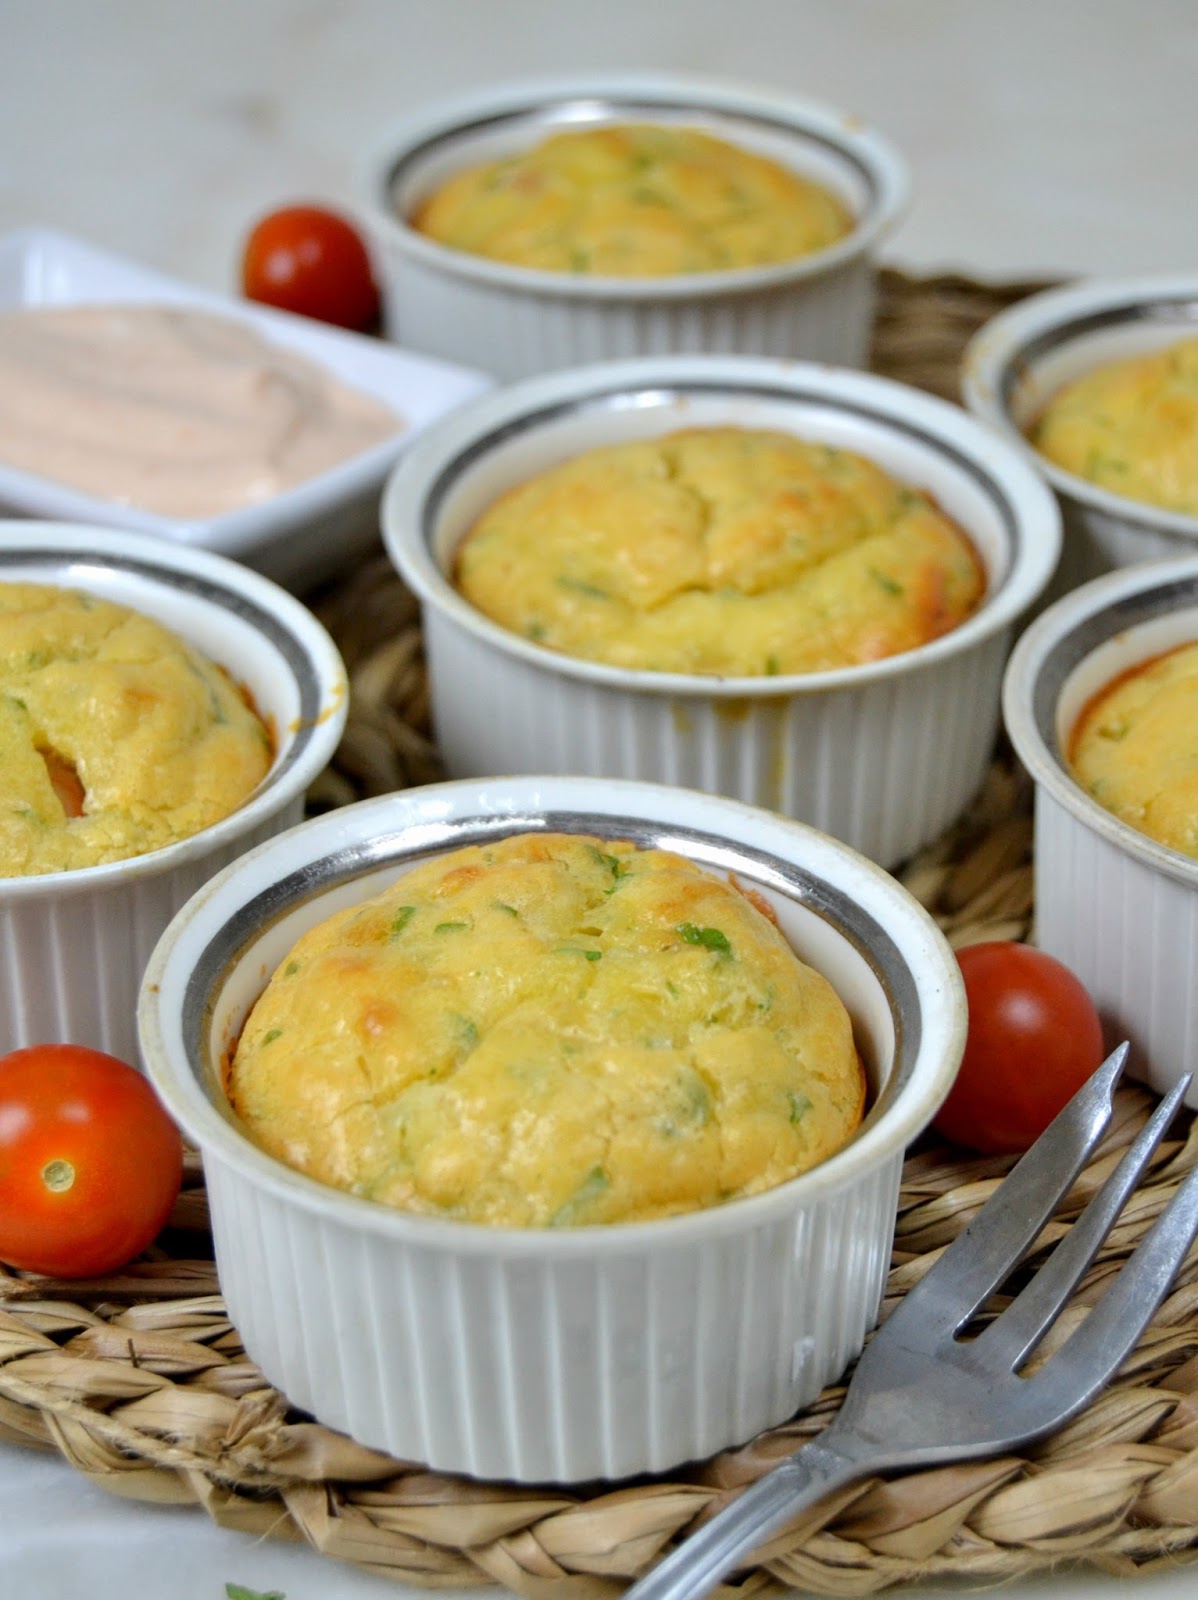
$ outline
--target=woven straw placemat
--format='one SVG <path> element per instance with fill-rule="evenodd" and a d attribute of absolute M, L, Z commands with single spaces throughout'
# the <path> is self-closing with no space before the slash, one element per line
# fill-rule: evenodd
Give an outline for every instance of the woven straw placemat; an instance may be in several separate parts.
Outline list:
<path fill-rule="evenodd" d="M 819 1432 L 836 1412 L 843 1390 L 832 1387 L 794 1421 L 716 1459 L 662 1479 L 576 1489 L 515 1487 L 458 1480 L 388 1459 L 292 1411 L 246 1356 L 222 1304 L 212 1256 L 201 1168 L 194 1157 L 168 1230 L 148 1256 L 105 1280 L 61 1282 L 0 1269 L 0 1440 L 53 1448 L 96 1483 L 126 1498 L 201 1506 L 215 1522 L 256 1535 L 306 1539 L 321 1552 L 419 1587 L 502 1584 L 532 1600 L 605 1600 L 779 1457 Z M 867 1481 L 835 1494 L 774 1539 L 728 1594 L 756 1595 L 789 1586 L 830 1595 L 863 1595 L 909 1581 L 948 1576 L 988 1584 L 1082 1559 L 1122 1576 L 1198 1556 L 1198 1251 L 1194 1252 L 1132 1356 L 1101 1399 L 1046 1443 L 996 1460 Z M 441 776 L 428 733 L 428 710 L 417 608 L 380 555 L 309 600 L 337 637 L 352 675 L 351 718 L 338 758 L 309 795 L 314 810 Z M 901 873 L 957 946 L 982 938 L 1025 938 L 1032 918 L 1030 786 L 1003 750 L 970 814 Z M 955 399 L 960 348 L 982 320 L 1036 285 L 985 286 L 955 276 L 916 280 L 891 272 L 884 275 L 874 368 Z M 908 1154 L 883 1314 L 913 1285 L 993 1190 L 1011 1163 L 1006 1158 L 971 1158 L 928 1139 Z M 1198 1159 L 1198 1118 L 1182 1115 L 1052 1337 L 1067 1334 Z M 1112 1130 L 1037 1243 L 1040 1251 L 1057 1241 L 1156 1103 L 1141 1089 L 1121 1089 Z"/>

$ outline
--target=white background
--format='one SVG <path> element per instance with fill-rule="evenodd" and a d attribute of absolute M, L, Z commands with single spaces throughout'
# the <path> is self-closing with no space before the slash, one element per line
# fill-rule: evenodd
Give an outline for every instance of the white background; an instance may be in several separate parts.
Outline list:
<path fill-rule="evenodd" d="M 1192 0 L 244 0 L 0 0 L 0 230 L 32 222 L 57 225 L 215 288 L 232 287 L 239 240 L 257 213 L 294 197 L 349 199 L 362 164 L 392 124 L 418 103 L 494 79 L 560 70 L 655 68 L 715 73 L 780 87 L 857 112 L 890 134 L 915 169 L 916 203 L 891 245 L 891 256 L 916 268 L 958 267 L 988 279 L 1044 272 L 1183 270 L 1196 265 L 1193 164 L 1198 118 L 1198 10 Z"/>
<path fill-rule="evenodd" d="M 915 203 L 885 253 L 912 271 L 958 270 L 989 280 L 1056 274 L 1191 270 L 1198 266 L 1195 152 L 1198 147 L 1198 5 L 1188 0 L 242 0 L 0 0 L 0 230 L 50 224 L 212 288 L 233 289 L 243 233 L 260 212 L 299 198 L 355 205 L 360 169 L 394 122 L 419 103 L 487 81 L 553 71 L 630 68 L 698 71 L 787 89 L 858 113 L 890 135 L 914 169 Z M 289 1600 L 365 1600 L 402 1591 L 289 1546 L 257 1543 L 213 1527 L 202 1512 L 170 1511 L 112 1500 L 51 1455 L 0 1447 L 0 1594 L 50 1600 L 136 1595 L 142 1600 L 222 1600 L 225 1580 L 285 1591 Z M 1095 1577 L 1054 1577 L 1003 1591 L 1008 1597 L 1080 1600 L 1115 1594 L 1114 1585 Z M 1147 1600 L 1180 1600 L 1198 1589 L 1198 1567 L 1132 1585 Z"/>

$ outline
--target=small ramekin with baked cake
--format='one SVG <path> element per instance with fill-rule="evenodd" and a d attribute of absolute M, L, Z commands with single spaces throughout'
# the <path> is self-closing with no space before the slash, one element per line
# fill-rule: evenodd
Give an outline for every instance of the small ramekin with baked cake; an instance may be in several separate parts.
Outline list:
<path fill-rule="evenodd" d="M 0 1002 L 0 1051 L 36 1042 L 78 1042 L 137 1060 L 135 1013 L 140 976 L 155 942 L 178 907 L 239 852 L 300 820 L 305 789 L 333 756 L 346 715 L 346 673 L 334 644 L 310 612 L 268 579 L 210 552 L 106 528 L 25 520 L 4 523 L 0 551 L 0 934 L 6 953 Z"/>
<path fill-rule="evenodd" d="M 946 1095 L 964 1044 L 965 1010 L 957 961 L 931 918 L 890 875 L 816 831 L 731 801 L 660 785 L 533 776 L 430 785 L 333 811 L 247 853 L 181 911 L 154 952 L 143 988 L 139 1021 L 148 1070 L 167 1107 L 203 1151 L 221 1288 L 251 1357 L 296 1406 L 398 1457 L 487 1478 L 567 1482 L 666 1469 L 745 1439 L 811 1401 L 860 1349 L 885 1283 L 904 1151 Z"/>
<path fill-rule="evenodd" d="M 363 200 L 381 261 L 389 330 L 408 347 L 479 366 L 504 381 L 592 361 L 652 351 L 752 352 L 865 365 L 872 322 L 877 251 L 907 205 L 907 170 L 889 142 L 857 116 L 767 89 L 675 74 L 604 74 L 528 80 L 475 91 L 419 111 L 385 137 L 365 176 Z"/>
<path fill-rule="evenodd" d="M 1179 558 L 1198 550 L 1198 401 L 1195 386 L 1198 278 L 1192 273 L 1081 281 L 1031 295 L 998 314 L 975 335 L 963 357 L 962 392 L 970 411 L 1025 454 L 1053 487 L 1063 511 L 1062 563 L 1044 599 L 1050 600 L 1104 572 L 1143 561 Z"/>
<path fill-rule="evenodd" d="M 395 565 L 422 602 L 436 736 L 451 776 L 543 770 L 641 778 L 722 793 L 807 821 L 892 866 L 951 824 L 979 787 L 992 754 L 1003 662 L 1015 623 L 1042 591 L 1058 557 L 1059 517 L 1051 495 L 1029 465 L 957 408 L 873 375 L 751 357 L 674 356 L 600 365 L 523 382 L 460 410 L 422 438 L 389 480 L 383 502 L 384 541 Z"/>
<path fill-rule="evenodd" d="M 1099 1006 L 1110 1044 L 1130 1039 L 1129 1071 L 1162 1093 L 1193 1067 L 1198 1050 L 1198 999 L 1194 953 L 1198 948 L 1198 776 L 1194 737 L 1198 689 L 1192 665 L 1198 638 L 1198 556 L 1130 565 L 1087 582 L 1056 601 L 1028 628 L 1014 649 L 1002 689 L 1004 718 L 1012 743 L 1036 783 L 1035 854 L 1036 942 L 1076 972 Z"/>

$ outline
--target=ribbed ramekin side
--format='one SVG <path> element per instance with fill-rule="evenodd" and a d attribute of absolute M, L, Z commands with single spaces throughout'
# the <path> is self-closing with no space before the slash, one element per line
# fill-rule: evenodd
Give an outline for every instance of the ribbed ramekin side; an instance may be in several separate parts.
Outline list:
<path fill-rule="evenodd" d="M 1098 1005 L 1110 1045 L 1130 1039 L 1129 1072 L 1163 1093 L 1195 1065 L 1198 1051 L 1198 894 L 1192 886 L 1152 867 L 1088 827 L 1044 788 L 1037 788 L 1035 818 L 1036 944 L 1064 962 L 1084 984 Z M 1191 1087 L 1186 1102 L 1198 1106 L 1198 1087 Z"/>
<path fill-rule="evenodd" d="M 483 369 L 503 382 L 578 365 L 642 355 L 684 353 L 743 354 L 810 359 L 856 368 L 866 365 L 874 305 L 876 268 L 865 256 L 850 258 L 825 273 L 755 290 L 663 299 L 602 299 L 570 298 L 470 280 L 438 271 L 398 250 L 391 257 L 389 330 L 395 338 L 443 358 Z"/>
<path fill-rule="evenodd" d="M 1186 556 L 1197 552 L 1193 541 L 1164 529 L 1155 530 L 1081 501 L 1057 489 L 1057 498 L 1061 509 L 1063 538 L 1061 560 L 1037 607 L 1038 612 L 1059 598 L 1095 578 L 1118 568 Z"/>
<path fill-rule="evenodd" d="M 900 1156 L 865 1174 L 852 1188 L 764 1224 L 612 1251 L 531 1258 L 522 1252 L 455 1253 L 345 1226 L 336 1216 L 294 1206 L 216 1160 L 206 1169 L 219 1272 L 228 1307 L 251 1356 L 290 1400 L 365 1443 L 443 1470 L 522 1481 L 618 1478 L 708 1456 L 790 1416 L 844 1370 L 874 1321 L 890 1251 Z"/>
<path fill-rule="evenodd" d="M 83 1044 L 138 1063 L 136 1014 L 140 981 L 156 942 L 174 915 L 202 885 L 244 851 L 301 819 L 303 798 L 298 798 L 236 840 L 161 871 L 147 871 L 134 860 L 127 877 L 111 877 L 101 885 L 82 890 L 68 881 L 30 894 L 28 880 L 15 880 L 21 892 L 6 895 L 0 884 L 0 1053 L 34 1043 L 63 1042 Z"/>
<path fill-rule="evenodd" d="M 984 778 L 999 720 L 999 688 L 1009 635 L 1003 630 L 951 657 L 854 687 L 749 698 L 642 693 L 583 680 L 499 651 L 428 607 L 425 617 L 437 738 L 451 776 L 544 772 L 643 779 L 722 794 L 796 818 L 846 841 L 884 866 L 892 866 L 935 837 L 959 815 Z"/>

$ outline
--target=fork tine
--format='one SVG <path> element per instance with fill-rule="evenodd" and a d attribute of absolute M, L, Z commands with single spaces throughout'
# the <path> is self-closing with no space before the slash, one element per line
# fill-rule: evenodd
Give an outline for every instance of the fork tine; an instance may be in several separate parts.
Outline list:
<path fill-rule="evenodd" d="M 1130 1048 L 1125 1041 L 1113 1051 L 1023 1156 L 969 1224 L 892 1313 L 889 1322 L 900 1324 L 909 1335 L 923 1329 L 922 1344 L 946 1331 L 960 1329 L 1015 1266 L 1069 1187 L 1108 1125 L 1112 1112 L 1113 1092 Z"/>
<path fill-rule="evenodd" d="M 1186 1075 L 1158 1106 L 1116 1168 L 1014 1302 L 976 1340 L 977 1354 L 997 1369 L 1015 1370 L 1054 1321 L 1066 1300 L 1080 1280 L 1116 1220 L 1161 1139 L 1189 1085 L 1191 1076 Z"/>
<path fill-rule="evenodd" d="M 1095 1398 L 1139 1339 L 1163 1299 L 1198 1232 L 1198 1166 L 1187 1174 L 1174 1196 L 1080 1326 L 1040 1370 L 1026 1381 L 1027 1403 L 1035 1407 L 1037 1436 L 1057 1427 Z M 1045 1395 L 1056 1402 L 1055 1410 L 1045 1403 Z"/>
<path fill-rule="evenodd" d="M 1080 1326 L 1034 1376 L 1025 1378 L 991 1359 L 997 1344 L 954 1339 L 960 1326 L 1016 1261 L 1097 1141 L 1111 1116 L 1112 1093 L 1127 1054 L 1127 1044 L 1113 1052 L 1015 1168 L 970 1226 L 865 1344 L 838 1412 L 824 1431 L 781 1462 L 634 1585 L 624 1600 L 698 1600 L 743 1557 L 831 1488 L 886 1468 L 919 1466 L 990 1455 L 1047 1434 L 1092 1401 L 1148 1325 L 1198 1232 L 1198 1165 L 1190 1171 L 1161 1215 Z M 1081 1243 L 1055 1251 L 1050 1264 L 1066 1251 L 1033 1320 L 1046 1326 L 1098 1247 L 1146 1165 L 1187 1086 L 1184 1081 L 1163 1102 L 1067 1237 L 1080 1233 Z M 974 1248 L 986 1256 L 977 1272 L 969 1259 Z"/>

